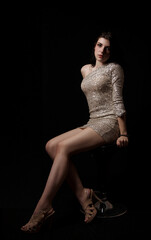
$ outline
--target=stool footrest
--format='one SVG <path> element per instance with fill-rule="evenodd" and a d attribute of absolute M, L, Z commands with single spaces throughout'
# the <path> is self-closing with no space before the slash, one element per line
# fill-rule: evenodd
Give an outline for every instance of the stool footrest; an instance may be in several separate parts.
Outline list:
<path fill-rule="evenodd" d="M 118 217 L 123 215 L 127 212 L 127 208 L 122 204 L 120 203 L 116 203 L 114 204 L 110 202 L 107 198 L 106 193 L 103 193 L 96 191 L 95 192 L 97 195 L 101 200 L 102 201 L 97 201 L 94 205 L 97 210 L 97 218 L 111 218 Z"/>

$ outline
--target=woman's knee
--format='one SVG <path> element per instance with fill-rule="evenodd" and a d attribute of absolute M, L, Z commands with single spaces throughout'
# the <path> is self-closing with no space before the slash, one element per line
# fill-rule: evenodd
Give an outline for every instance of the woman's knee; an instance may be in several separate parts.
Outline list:
<path fill-rule="evenodd" d="M 66 141 L 62 141 L 58 143 L 56 150 L 56 154 L 58 154 L 69 155 L 70 153 L 68 146 L 66 143 Z"/>
<path fill-rule="evenodd" d="M 56 142 L 52 139 L 50 140 L 46 143 L 45 148 L 46 151 L 52 159 L 53 160 L 55 156 L 57 146 Z"/>
<path fill-rule="evenodd" d="M 57 154 L 69 155 L 70 154 L 69 149 L 66 143 L 64 142 L 66 141 L 57 142 L 53 139 L 52 139 L 48 141 L 45 146 L 46 151 L 52 159 L 53 160 L 54 160 Z"/>

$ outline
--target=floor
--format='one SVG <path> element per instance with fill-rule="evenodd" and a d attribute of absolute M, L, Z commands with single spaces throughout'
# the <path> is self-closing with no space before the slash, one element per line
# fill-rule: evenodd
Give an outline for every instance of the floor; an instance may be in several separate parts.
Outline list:
<path fill-rule="evenodd" d="M 96 240 L 100 239 L 107 240 L 120 240 L 137 239 L 139 236 L 139 239 L 148 239 L 149 235 L 148 236 L 147 230 L 149 226 L 149 216 L 147 216 L 147 212 L 132 210 L 131 208 L 127 208 L 127 213 L 119 217 L 110 218 L 106 219 L 96 217 L 91 223 L 87 224 L 84 223 L 84 215 L 80 211 L 80 207 L 71 194 L 61 193 L 56 202 L 55 209 L 56 210 L 51 228 L 47 226 L 48 227 L 36 234 L 26 234 L 21 231 L 20 228 L 29 218 L 32 213 L 32 209 L 20 209 L 22 208 L 14 209 L 13 208 L 7 209 L 1 209 L 2 228 L 3 240 L 23 240 L 27 239 L 44 240 L 50 239 L 53 240 L 63 239 L 68 240 L 80 240 L 78 239 Z"/>

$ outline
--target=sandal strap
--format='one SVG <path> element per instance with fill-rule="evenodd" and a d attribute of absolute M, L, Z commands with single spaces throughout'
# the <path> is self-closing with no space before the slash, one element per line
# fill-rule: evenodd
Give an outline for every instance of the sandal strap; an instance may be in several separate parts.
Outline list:
<path fill-rule="evenodd" d="M 52 209 L 48 211 L 46 210 L 41 210 L 37 213 L 32 215 L 31 219 L 28 221 L 34 223 L 39 223 L 40 222 L 41 223 L 54 213 L 53 207 Z"/>
<path fill-rule="evenodd" d="M 87 217 L 89 218 L 89 222 L 90 221 L 94 218 L 97 213 L 97 211 L 92 201 L 93 192 L 92 188 L 90 194 L 90 195 L 88 199 L 84 202 L 82 207 L 84 211 L 85 215 L 87 215 Z"/>
<path fill-rule="evenodd" d="M 85 214 L 92 215 L 93 215 L 95 210 L 96 210 L 94 206 L 90 208 L 88 208 L 85 210 Z"/>
<path fill-rule="evenodd" d="M 85 210 L 91 207 L 92 204 L 93 206 L 93 204 L 91 199 L 88 199 L 84 202 L 83 207 L 84 211 L 87 211 Z"/>
<path fill-rule="evenodd" d="M 40 229 L 42 225 L 48 217 L 49 218 L 52 214 L 53 215 L 55 211 L 54 212 L 53 208 L 48 211 L 46 210 L 41 210 L 37 213 L 34 213 L 31 217 L 28 223 L 24 226 L 23 226 L 22 230 L 26 232 L 38 232 Z"/>

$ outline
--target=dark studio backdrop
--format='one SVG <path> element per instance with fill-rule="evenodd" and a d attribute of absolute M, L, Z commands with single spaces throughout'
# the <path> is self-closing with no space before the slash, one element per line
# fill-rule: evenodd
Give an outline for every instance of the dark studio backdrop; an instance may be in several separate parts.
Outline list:
<path fill-rule="evenodd" d="M 24 12 L 20 19 L 14 15 L 15 22 L 10 20 L 8 26 L 12 29 L 9 35 L 10 42 L 13 49 L 13 56 L 10 54 L 11 63 L 13 70 L 11 74 L 7 68 L 7 73 L 9 73 L 9 81 L 5 88 L 5 92 L 2 103 L 3 109 L 3 122 L 1 134 L 1 143 L 3 154 L 1 162 L 1 208 L 30 208 L 34 207 L 44 187 L 51 165 L 51 161 L 45 151 L 45 144 L 51 138 L 59 134 L 85 124 L 88 119 L 88 110 L 85 97 L 80 87 L 82 79 L 80 70 L 83 65 L 88 63 L 95 38 L 102 30 L 113 31 L 117 43 L 118 49 L 117 54 L 121 55 L 121 59 L 125 72 L 124 99 L 127 112 L 127 124 L 130 137 L 130 142 L 128 147 L 124 173 L 125 178 L 123 188 L 120 186 L 122 193 L 129 205 L 134 203 L 136 211 L 139 207 L 141 197 L 141 202 L 145 202 L 149 191 L 149 153 L 150 153 L 148 136 L 150 127 L 149 102 L 149 88 L 150 78 L 148 21 L 144 19 L 143 23 L 140 19 L 131 17 L 131 20 L 122 22 L 121 19 L 103 21 L 98 14 L 95 18 L 90 16 L 90 14 L 62 12 L 56 8 L 43 8 L 41 9 L 31 9 Z M 95 171 L 90 171 L 94 168 L 89 162 L 85 170 L 86 160 L 78 162 L 80 172 L 84 172 L 85 180 L 85 184 L 89 183 L 95 176 Z M 120 174 L 118 173 L 120 184 Z"/>

